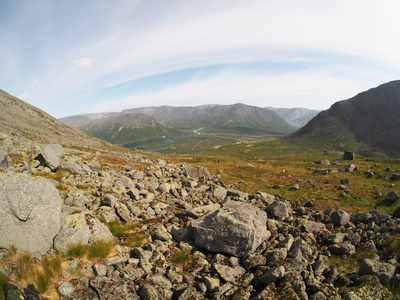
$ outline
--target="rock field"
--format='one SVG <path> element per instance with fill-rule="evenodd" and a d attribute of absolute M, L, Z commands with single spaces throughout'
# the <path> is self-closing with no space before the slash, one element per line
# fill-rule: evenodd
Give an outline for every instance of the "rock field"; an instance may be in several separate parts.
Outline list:
<path fill-rule="evenodd" d="M 4 138 L 0 145 L 0 247 L 0 259 L 10 246 L 29 253 L 38 260 L 46 253 L 66 253 L 71 243 L 91 244 L 98 240 L 116 241 L 112 255 L 99 261 L 66 257 L 62 276 L 56 283 L 57 295 L 47 296 L 35 295 L 15 281 L 8 287 L 7 298 L 17 295 L 30 299 L 270 299 L 395 299 L 400 286 L 399 250 L 394 247 L 400 235 L 400 213 L 397 209 L 392 216 L 372 211 L 368 213 L 348 213 L 342 210 L 328 209 L 323 212 L 300 206 L 295 207 L 281 197 L 264 193 L 248 194 L 225 184 L 204 168 L 184 164 L 173 164 L 161 159 L 149 158 L 141 152 L 114 152 L 80 150 L 54 145 L 43 145 Z M 134 231 L 115 238 L 105 224 L 115 221 L 137 225 Z M 129 246 L 126 242 L 134 233 L 145 237 L 141 246 Z M 0 264 L 0 271 L 12 279 L 13 267 Z M 177 253 L 186 254 L 186 260 L 177 261 Z M 348 263 L 357 254 L 357 258 Z"/>

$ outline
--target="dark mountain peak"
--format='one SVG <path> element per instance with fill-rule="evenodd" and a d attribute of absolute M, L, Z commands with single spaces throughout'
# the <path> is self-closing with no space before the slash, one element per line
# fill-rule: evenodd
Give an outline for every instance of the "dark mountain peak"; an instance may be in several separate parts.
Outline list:
<path fill-rule="evenodd" d="M 293 134 L 292 138 L 299 140 L 317 141 L 337 148 L 352 147 L 357 144 L 367 146 L 384 153 L 398 155 L 395 153 L 400 153 L 400 81 L 396 80 L 383 84 L 379 86 L 360 93 L 350 99 L 337 102 L 327 110 L 320 113 L 305 126 Z"/>

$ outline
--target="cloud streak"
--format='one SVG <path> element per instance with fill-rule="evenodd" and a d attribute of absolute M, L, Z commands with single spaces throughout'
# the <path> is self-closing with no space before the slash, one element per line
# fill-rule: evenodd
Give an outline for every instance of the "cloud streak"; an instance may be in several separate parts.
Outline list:
<path fill-rule="evenodd" d="M 57 2 L 46 0 L 39 2 L 23 1 L 8 3 L 0 13 L 0 38 L 7 41 L 8 47 L 1 46 L 0 63 L 3 67 L 0 77 L 1 88 L 19 96 L 29 89 L 35 79 L 40 78 L 33 91 L 29 90 L 29 102 L 57 116 L 66 113 L 78 113 L 82 110 L 112 107 L 107 101 L 134 106 L 138 98 L 156 105 L 179 103 L 185 99 L 186 104 L 196 105 L 197 102 L 224 101 L 234 98 L 239 102 L 260 103 L 260 99 L 287 99 L 289 105 L 299 99 L 305 99 L 301 104 L 306 107 L 329 107 L 334 99 L 339 99 L 348 91 L 359 92 L 400 76 L 400 40 L 399 1 L 341 0 L 331 2 L 308 0 L 301 1 L 293 0 L 274 1 L 266 0 L 225 0 L 204 2 L 188 0 L 121 1 L 120 5 L 102 0 L 91 3 L 76 0 Z M 126 88 L 129 83 L 182 70 L 195 69 L 197 74 L 208 68 L 231 70 L 224 73 L 208 72 L 206 77 L 185 78 L 175 85 L 161 86 L 157 83 L 147 91 L 139 93 Z M 110 90 L 116 91 L 113 97 L 106 93 Z M 310 94 L 313 101 L 306 101 Z M 67 102 L 70 111 L 65 110 Z"/>

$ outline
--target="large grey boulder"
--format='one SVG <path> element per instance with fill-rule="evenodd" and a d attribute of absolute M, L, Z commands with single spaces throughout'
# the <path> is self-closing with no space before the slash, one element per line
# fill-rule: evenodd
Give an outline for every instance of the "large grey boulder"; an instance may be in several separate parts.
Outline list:
<path fill-rule="evenodd" d="M 350 214 L 340 209 L 335 211 L 330 215 L 330 216 L 334 224 L 338 226 L 343 226 L 349 223 L 350 221 Z"/>
<path fill-rule="evenodd" d="M 358 273 L 360 276 L 365 275 L 377 275 L 381 282 L 383 282 L 392 278 L 395 273 L 396 267 L 394 265 L 387 263 L 369 259 L 365 259 L 361 262 Z"/>
<path fill-rule="evenodd" d="M 229 201 L 222 207 L 216 211 L 211 212 L 196 220 L 192 221 L 191 225 L 194 235 L 196 245 L 210 251 L 223 253 L 239 257 L 245 256 L 253 252 L 263 241 L 269 237 L 269 233 L 266 226 L 267 220 L 267 214 L 255 206 L 241 202 L 235 201 Z"/>
<path fill-rule="evenodd" d="M 49 144 L 44 146 L 42 151 L 41 152 L 37 157 L 37 158 L 41 163 L 44 166 L 48 167 L 53 171 L 55 171 L 60 168 L 61 163 L 61 159 L 63 155 L 64 151 L 62 146 L 57 144 Z"/>
<path fill-rule="evenodd" d="M 92 243 L 98 240 L 103 240 L 110 241 L 114 238 L 112 234 L 107 227 L 96 218 L 89 213 L 77 213 L 75 214 L 69 215 L 63 218 L 62 225 L 61 229 L 57 235 L 54 240 L 54 248 L 59 250 L 63 252 L 67 252 L 69 247 L 74 244 L 83 244 Z"/>
<path fill-rule="evenodd" d="M 0 173 L 0 248 L 7 248 L 14 246 L 19 250 L 41 255 L 53 247 L 53 239 L 60 229 L 61 223 L 61 218 L 62 200 L 58 191 L 49 180 L 41 177 L 34 177 L 24 174 L 19 174 L 12 172 Z"/>

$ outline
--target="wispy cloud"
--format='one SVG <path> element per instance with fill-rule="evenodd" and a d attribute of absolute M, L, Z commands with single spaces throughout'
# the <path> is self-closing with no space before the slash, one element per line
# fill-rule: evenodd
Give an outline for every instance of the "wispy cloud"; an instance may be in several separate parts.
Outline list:
<path fill-rule="evenodd" d="M 39 3 L 25 0 L 10 2 L 0 13 L 0 39 L 8 41 L 7 49 L 1 48 L 0 64 L 3 68 L 0 77 L 4 89 L 19 95 L 28 90 L 35 78 L 40 78 L 40 83 L 34 84 L 35 89 L 29 93 L 29 101 L 47 111 L 57 115 L 65 112 L 60 103 L 79 103 L 68 106 L 76 110 L 71 113 L 79 113 L 78 109 L 89 109 L 105 99 L 104 94 L 112 88 L 116 91 L 114 98 L 119 104 L 125 96 L 132 101 L 138 97 L 155 105 L 161 105 L 178 98 L 186 98 L 186 104 L 195 105 L 198 101 L 207 102 L 235 98 L 231 91 L 235 91 L 236 98 L 256 102 L 258 98 L 278 97 L 288 99 L 306 99 L 310 93 L 303 88 L 315 89 L 312 97 L 319 98 L 322 106 L 329 107 L 334 99 L 340 98 L 343 87 L 352 86 L 351 90 L 370 87 L 400 76 L 400 57 L 397 52 L 400 47 L 400 22 L 398 16 L 400 1 L 349 0 L 339 0 L 331 2 L 308 0 L 301 1 L 293 0 L 275 1 L 257 0 L 184 1 L 180 0 L 122 1 L 120 6 L 108 1 L 84 2 L 74 0 L 54 3 L 50 0 L 44 0 Z M 240 72 L 236 70 L 234 75 L 213 75 L 208 78 L 188 78 L 177 85 L 160 88 L 158 83 L 145 94 L 136 94 L 128 90 L 116 90 L 124 83 L 171 72 L 188 69 L 201 69 L 213 66 L 233 66 L 238 65 L 259 65 L 257 72 Z M 277 74 L 261 68 L 266 64 L 280 64 L 280 70 Z M 316 103 L 304 100 L 304 106 L 310 107 Z M 327 84 L 335 88 L 323 90 L 320 86 Z M 261 87 L 251 86 L 253 80 L 260 82 Z M 326 68 L 316 76 L 316 68 Z M 321 65 L 321 56 L 326 58 Z M 280 84 L 277 79 L 287 81 Z M 270 82 L 277 87 L 272 89 Z M 241 85 L 244 92 L 238 90 Z"/>
<path fill-rule="evenodd" d="M 83 58 L 77 59 L 73 61 L 72 65 L 72 69 L 90 69 L 92 66 L 93 59 L 90 57 L 85 57 Z"/>

